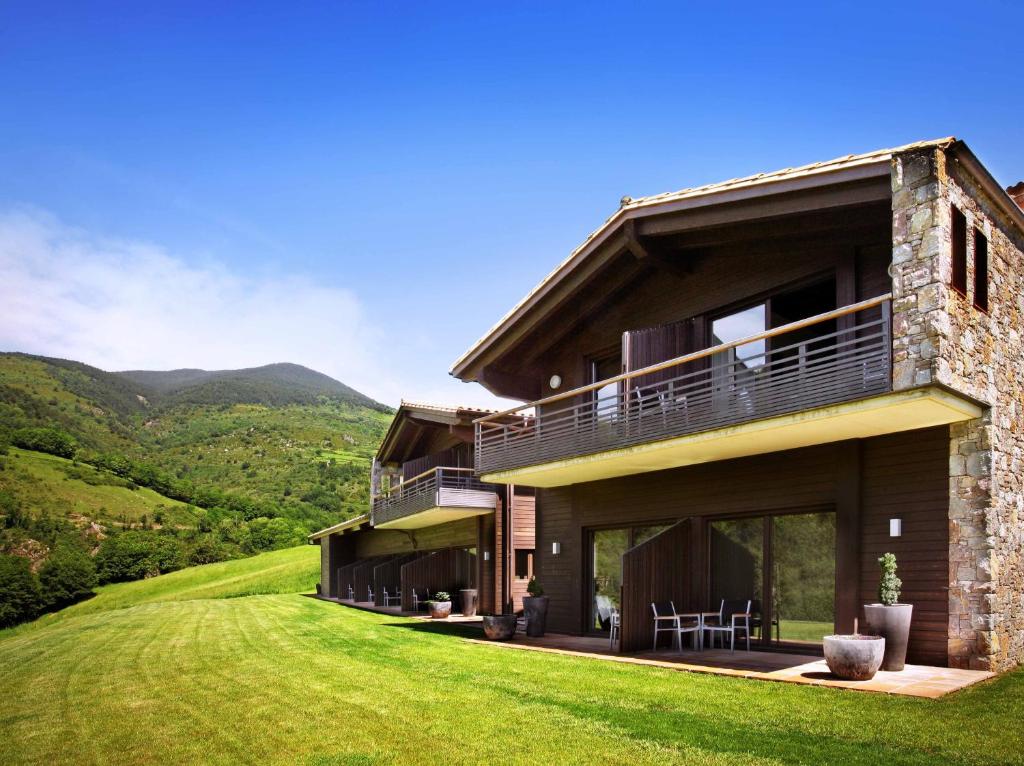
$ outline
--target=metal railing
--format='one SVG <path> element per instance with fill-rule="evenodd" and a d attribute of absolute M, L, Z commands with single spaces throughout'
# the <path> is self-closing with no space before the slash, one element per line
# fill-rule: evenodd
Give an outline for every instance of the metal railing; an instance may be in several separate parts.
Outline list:
<path fill-rule="evenodd" d="M 891 295 L 887 294 L 734 341 L 662 362 L 475 420 L 475 454 L 478 473 L 513 469 L 645 443 L 875 395 L 891 391 Z M 614 393 L 601 392 L 615 383 Z"/>
<path fill-rule="evenodd" d="M 376 525 L 415 514 L 446 503 L 458 505 L 459 491 L 475 491 L 487 493 L 494 493 L 495 489 L 494 485 L 482 482 L 474 474 L 474 470 L 470 468 L 437 467 L 428 470 L 392 488 L 387 492 L 373 498 L 372 505 L 372 523 Z"/>

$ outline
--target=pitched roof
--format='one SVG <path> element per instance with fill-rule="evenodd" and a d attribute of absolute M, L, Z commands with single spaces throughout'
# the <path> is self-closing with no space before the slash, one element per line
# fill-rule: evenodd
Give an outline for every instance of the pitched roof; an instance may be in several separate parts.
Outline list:
<path fill-rule="evenodd" d="M 450 374 L 458 376 L 472 358 L 526 309 L 533 302 L 544 294 L 583 259 L 590 250 L 620 224 L 629 218 L 655 213 L 662 206 L 744 190 L 756 191 L 760 187 L 769 187 L 775 184 L 823 176 L 889 162 L 894 155 L 932 147 L 946 148 L 958 140 L 951 136 L 943 138 L 916 142 L 897 147 L 844 156 L 831 160 L 728 180 L 635 199 L 624 197 L 619 208 L 613 213 L 520 301 L 508 312 L 452 365 Z"/>

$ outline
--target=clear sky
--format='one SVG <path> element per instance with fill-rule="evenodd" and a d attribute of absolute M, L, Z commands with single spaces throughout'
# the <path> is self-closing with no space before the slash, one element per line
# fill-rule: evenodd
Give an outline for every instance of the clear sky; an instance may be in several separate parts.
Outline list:
<path fill-rule="evenodd" d="M 622 195 L 640 196 L 950 134 L 964 138 L 1004 186 L 1024 178 L 1024 93 L 1020 64 L 1024 3 L 752 4 L 718 3 L 367 3 L 2 3 L 0 9 L 0 348 L 72 357 L 106 368 L 239 367 L 288 360 L 312 366 L 391 404 L 405 398 L 483 403 L 487 395 L 447 377 L 450 363 L 616 208 Z"/>

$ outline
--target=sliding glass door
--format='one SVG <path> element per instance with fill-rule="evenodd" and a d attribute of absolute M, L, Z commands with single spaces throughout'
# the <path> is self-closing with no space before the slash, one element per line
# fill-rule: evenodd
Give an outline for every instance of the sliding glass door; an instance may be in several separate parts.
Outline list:
<path fill-rule="evenodd" d="M 820 643 L 823 636 L 832 633 L 835 614 L 835 514 L 831 512 L 791 513 L 709 521 L 709 608 L 715 611 L 723 601 L 750 601 L 753 614 L 752 638 L 763 643 Z"/>
<path fill-rule="evenodd" d="M 622 556 L 629 549 L 644 542 L 665 529 L 669 525 L 654 525 L 650 526 L 592 530 L 591 535 L 591 590 L 592 594 L 590 630 L 604 632 L 609 629 L 612 611 L 620 609 L 620 598 L 622 582 Z"/>

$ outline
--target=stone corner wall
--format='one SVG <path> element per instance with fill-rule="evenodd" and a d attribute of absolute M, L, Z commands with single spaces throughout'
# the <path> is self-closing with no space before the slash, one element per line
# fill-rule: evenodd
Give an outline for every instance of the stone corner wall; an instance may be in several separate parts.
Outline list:
<path fill-rule="evenodd" d="M 989 405 L 984 417 L 950 427 L 949 480 L 949 662 L 952 666 L 1000 670 L 1024 661 L 1024 498 L 1021 473 L 1024 466 L 1024 247 L 1021 235 L 969 175 L 940 148 L 899 154 L 892 160 L 893 256 L 893 383 L 895 391 L 938 383 Z M 966 214 L 968 227 L 968 297 L 952 289 L 951 203 Z M 973 307 L 974 255 L 973 229 L 983 232 L 989 242 L 989 312 Z"/>

